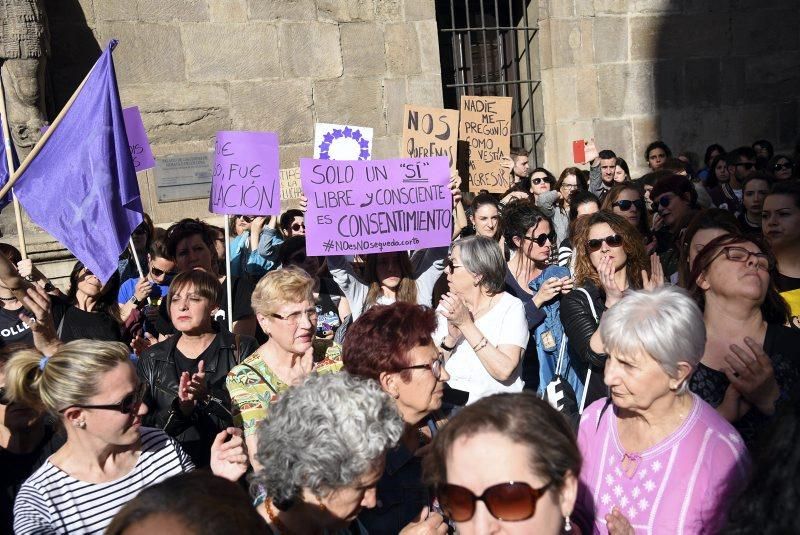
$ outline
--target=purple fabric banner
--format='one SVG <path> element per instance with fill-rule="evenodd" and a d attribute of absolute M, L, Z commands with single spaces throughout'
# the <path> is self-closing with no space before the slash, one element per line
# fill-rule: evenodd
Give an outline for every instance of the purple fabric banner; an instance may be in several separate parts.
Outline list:
<path fill-rule="evenodd" d="M 308 255 L 319 256 L 402 251 L 450 245 L 452 229 L 452 195 L 448 188 L 449 178 L 449 163 L 446 157 L 360 161 L 344 161 L 301 159 L 301 181 L 308 203 L 306 218 Z"/>
<path fill-rule="evenodd" d="M 15 184 L 14 190 L 32 220 L 56 238 L 105 283 L 118 268 L 118 257 L 127 244 L 133 230 L 143 221 L 143 211 L 138 184 L 127 142 L 111 52 L 116 44 L 113 40 L 97 62 L 80 92 L 39 152 Z"/>
<path fill-rule="evenodd" d="M 123 109 L 123 115 L 128 142 L 135 169 L 138 172 L 155 167 L 155 160 L 147 136 L 138 107 L 135 106 Z"/>
<path fill-rule="evenodd" d="M 219 131 L 216 137 L 214 166 L 209 204 L 209 209 L 212 213 L 235 215 L 278 215 L 280 211 L 280 195 L 278 134 L 269 132 Z"/>

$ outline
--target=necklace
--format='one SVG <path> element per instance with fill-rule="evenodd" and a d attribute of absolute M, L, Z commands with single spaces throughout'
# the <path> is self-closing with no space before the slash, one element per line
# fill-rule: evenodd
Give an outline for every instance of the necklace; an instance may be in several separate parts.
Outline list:
<path fill-rule="evenodd" d="M 0 297 L 0 301 L 10 302 L 12 301 L 16 301 L 17 299 L 16 297 L 12 296 L 10 297 Z"/>
<path fill-rule="evenodd" d="M 264 503 L 264 507 L 266 512 L 269 519 L 269 522 L 277 528 L 281 535 L 294 535 L 285 525 L 282 521 L 280 521 L 277 514 L 273 512 L 272 507 L 272 499 L 268 498 Z"/>

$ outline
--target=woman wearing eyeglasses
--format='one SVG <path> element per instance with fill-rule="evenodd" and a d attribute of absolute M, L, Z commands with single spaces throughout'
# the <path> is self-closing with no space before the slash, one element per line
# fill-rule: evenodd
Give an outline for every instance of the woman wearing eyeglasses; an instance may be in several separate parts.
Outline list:
<path fill-rule="evenodd" d="M 774 176 L 776 181 L 785 181 L 796 177 L 796 166 L 790 157 L 780 154 L 771 157 L 766 170 Z"/>
<path fill-rule="evenodd" d="M 601 211 L 588 216 L 577 226 L 573 242 L 575 250 L 574 290 L 562 298 L 560 312 L 561 321 L 573 356 L 577 357 L 572 363 L 584 384 L 585 405 L 606 396 L 607 390 L 603 382 L 603 367 L 607 357 L 598 329 L 599 322 L 604 312 L 617 304 L 627 289 L 652 289 L 664 285 L 663 271 L 656 255 L 651 255 L 649 265 L 641 236 L 629 222 L 619 215 Z"/>
<path fill-rule="evenodd" d="M 118 302 L 120 306 L 120 315 L 124 322 L 134 311 L 144 309 L 148 322 L 144 327 L 144 331 L 152 336 L 156 334 L 154 325 L 151 323 L 156 319 L 161 299 L 166 295 L 175 270 L 175 263 L 167 255 L 166 246 L 162 240 L 154 240 L 147 255 L 147 273 L 145 278 L 138 277 L 129 279 L 121 284 L 118 294 Z"/>
<path fill-rule="evenodd" d="M 530 192 L 533 196 L 535 201 L 541 195 L 553 189 L 556 183 L 556 178 L 551 172 L 546 169 L 541 167 L 537 167 L 532 172 L 529 180 L 530 186 Z"/>
<path fill-rule="evenodd" d="M 580 169 L 573 167 L 568 167 L 563 170 L 557 181 L 553 190 L 542 193 L 536 197 L 536 204 L 552 222 L 556 237 L 555 246 L 568 237 L 569 214 L 571 197 L 577 191 L 586 190 L 586 181 Z"/>
<path fill-rule="evenodd" d="M 101 534 L 117 511 L 145 487 L 195 467 L 176 441 L 160 430 L 142 427 L 142 419 L 148 408 L 141 402 L 145 386 L 140 384 L 129 356 L 129 350 L 124 344 L 84 340 L 63 344 L 48 358 L 35 351 L 18 352 L 6 365 L 8 395 L 13 402 L 39 409 L 58 419 L 66 431 L 67 443 L 50 457 L 21 487 L 14 506 L 14 533 Z M 228 434 L 238 435 L 237 429 L 229 428 L 218 435 L 213 445 L 211 468 L 214 473 L 236 482 L 244 473 L 246 468 L 246 457 L 240 435 L 225 443 Z"/>
<path fill-rule="evenodd" d="M 327 358 L 315 364 L 313 357 L 313 342 L 317 324 L 318 315 L 313 294 L 314 281 L 308 274 L 298 268 L 281 268 L 267 273 L 257 284 L 252 297 L 252 302 L 259 324 L 270 339 L 232 370 L 225 381 L 232 400 L 234 424 L 243 429 L 253 463 L 256 450 L 255 435 L 257 425 L 267 414 L 270 406 L 281 394 L 292 386 L 301 383 L 314 369 L 319 373 L 338 371 L 341 367 L 341 362 Z"/>
<path fill-rule="evenodd" d="M 630 222 L 643 237 L 646 251 L 651 252 L 655 249 L 656 243 L 648 226 L 647 211 L 643 197 L 643 194 L 639 186 L 633 183 L 627 182 L 628 183 L 618 184 L 612 187 L 603 199 L 602 209 L 606 210 L 621 216 Z"/>
<path fill-rule="evenodd" d="M 775 410 L 776 403 L 796 392 L 800 385 L 800 332 L 784 326 L 789 316 L 788 307 L 774 286 L 775 267 L 774 259 L 758 237 L 727 233 L 712 240 L 696 255 L 688 288 L 702 309 L 707 333 L 705 351 L 696 372 L 691 379 L 690 388 L 732 422 L 748 445 L 752 445 Z"/>
<path fill-rule="evenodd" d="M 557 535 L 572 530 L 571 516 L 576 500 L 581 463 L 581 457 L 572 431 L 562 415 L 531 393 L 493 395 L 470 405 L 454 416 L 435 438 L 431 452 L 425 459 L 425 478 L 431 486 L 446 517 L 455 522 L 459 535 L 480 535 L 489 533 Z"/>
<path fill-rule="evenodd" d="M 699 209 L 697 191 L 689 178 L 682 175 L 672 175 L 658 179 L 653 188 L 650 195 L 652 200 L 652 211 L 656 213 L 653 227 L 655 237 L 657 241 L 656 250 L 660 257 L 665 275 L 673 281 L 677 281 L 677 272 L 683 233 L 689 222 Z"/>
<path fill-rule="evenodd" d="M 578 442 L 583 459 L 580 477 L 581 484 L 574 519 L 584 533 L 634 534 L 717 533 L 725 519 L 729 502 L 746 479 L 750 461 L 742 440 L 732 426 L 701 398 L 689 391 L 688 382 L 703 353 L 706 342 L 701 312 L 685 291 L 669 286 L 650 291 L 629 291 L 623 300 L 605 313 L 601 321 L 600 331 L 608 356 L 603 373 L 611 397 L 599 400 L 584 411 L 578 433 Z"/>
<path fill-rule="evenodd" d="M 426 507 L 430 505 L 430 495 L 422 479 L 422 450 L 429 442 L 428 434 L 436 429 L 436 422 L 428 417 L 441 407 L 445 383 L 449 379 L 440 350 L 435 345 L 432 336 L 436 328 L 436 314 L 432 309 L 413 304 L 401 302 L 386 306 L 377 306 L 370 309 L 349 327 L 343 348 L 344 369 L 351 375 L 375 380 L 394 401 L 404 423 L 404 431 L 397 447 L 387 453 L 386 467 L 377 485 L 377 506 L 362 511 L 358 519 L 370 533 L 398 533 Z"/>
<path fill-rule="evenodd" d="M 225 386 L 226 377 L 231 370 L 256 349 L 257 343 L 253 338 L 216 329 L 212 319 L 221 297 L 222 287 L 214 276 L 201 270 L 194 270 L 177 275 L 170 286 L 165 300 L 176 334 L 144 351 L 137 362 L 137 372 L 141 381 L 149 387 L 144 400 L 149 410 L 143 418 L 144 425 L 160 428 L 176 439 L 198 467 L 206 467 L 209 463 L 209 448 L 218 432 L 233 425 L 230 398 Z"/>

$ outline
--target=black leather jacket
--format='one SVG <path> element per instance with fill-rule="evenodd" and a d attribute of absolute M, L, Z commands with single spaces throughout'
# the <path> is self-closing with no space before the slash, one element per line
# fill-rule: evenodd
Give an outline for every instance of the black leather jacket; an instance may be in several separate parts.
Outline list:
<path fill-rule="evenodd" d="M 587 372 L 591 366 L 592 374 L 587 388 L 586 407 L 596 400 L 607 396 L 607 388 L 603 381 L 603 374 L 606 356 L 593 351 L 590 346 L 590 339 L 598 327 L 598 322 L 594 318 L 585 293 L 581 291 L 573 290 L 561 298 L 560 317 L 565 333 L 568 337 L 571 355 L 576 356 L 580 361 L 572 363 L 581 380 L 585 380 Z M 591 282 L 586 281 L 582 286 L 590 295 L 599 319 L 605 310 L 604 297 L 601 291 Z"/>
<path fill-rule="evenodd" d="M 209 391 L 208 399 L 198 403 L 190 416 L 184 416 L 178 406 L 178 392 L 179 376 L 174 357 L 176 345 L 181 335 L 177 334 L 164 341 L 153 346 L 140 356 L 137 365 L 137 372 L 141 381 L 149 385 L 143 400 L 149 409 L 143 420 L 143 425 L 160 428 L 177 440 L 192 458 L 196 466 L 203 467 L 209 465 L 211 444 L 219 431 L 233 425 L 230 396 L 225 388 L 225 380 L 230 370 L 257 349 L 258 345 L 254 338 L 222 331 L 217 334 L 219 345 L 217 353 L 205 361 L 206 380 Z"/>

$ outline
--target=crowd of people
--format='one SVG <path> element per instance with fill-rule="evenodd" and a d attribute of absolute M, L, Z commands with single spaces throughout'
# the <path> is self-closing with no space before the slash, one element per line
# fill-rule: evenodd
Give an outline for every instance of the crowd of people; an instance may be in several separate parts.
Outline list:
<path fill-rule="evenodd" d="M 462 192 L 452 179 L 454 229 L 451 247 L 363 255 L 315 257 L 307 254 L 304 204 L 277 217 L 232 216 L 228 244 L 223 229 L 192 218 L 158 229 L 146 215 L 114 275 L 105 283 L 78 261 L 63 292 L 12 246 L 0 243 L 0 514 L 1 530 L 23 535 L 74 533 L 271 533 L 279 535 L 557 533 L 799 533 L 800 523 L 792 512 L 800 478 L 798 407 L 800 380 L 800 173 L 796 155 L 774 154 L 767 140 L 729 151 L 711 144 L 700 163 L 691 152 L 674 155 L 661 140 L 647 146 L 648 174 L 635 178 L 624 159 L 587 141 L 587 164 L 555 172 L 530 166 L 527 150 L 515 147 L 507 164 L 515 184 L 503 194 Z"/>

